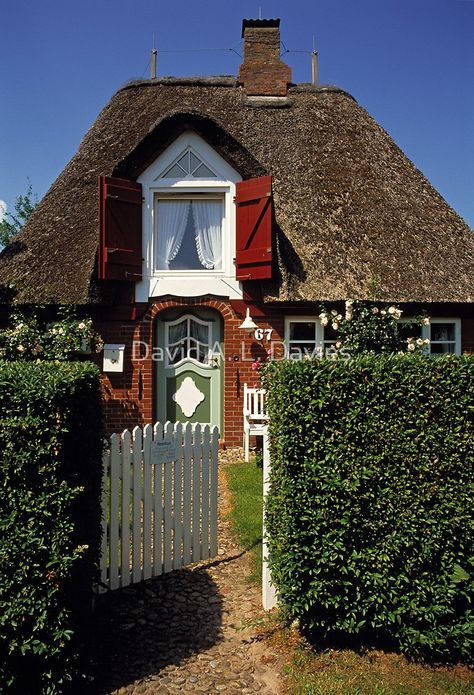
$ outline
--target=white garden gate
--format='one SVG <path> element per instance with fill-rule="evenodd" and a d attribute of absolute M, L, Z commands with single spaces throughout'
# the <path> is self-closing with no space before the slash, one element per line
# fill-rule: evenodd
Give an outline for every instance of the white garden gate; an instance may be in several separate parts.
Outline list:
<path fill-rule="evenodd" d="M 158 423 L 111 436 L 103 460 L 101 580 L 102 588 L 118 589 L 217 555 L 218 443 L 218 429 L 188 423 L 184 426 L 180 423 Z"/>

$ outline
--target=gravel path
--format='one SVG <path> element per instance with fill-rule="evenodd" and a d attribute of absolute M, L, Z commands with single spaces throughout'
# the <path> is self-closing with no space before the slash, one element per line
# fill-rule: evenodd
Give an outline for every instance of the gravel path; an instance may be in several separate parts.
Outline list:
<path fill-rule="evenodd" d="M 217 558 L 101 597 L 100 664 L 100 682 L 97 693 L 120 695 L 191 693 L 208 693 L 277 695 L 279 691 L 278 657 L 261 637 L 260 627 L 264 613 L 261 607 L 261 587 L 247 584 L 248 560 L 245 552 L 235 544 L 224 516 L 229 500 L 222 473 L 219 484 L 219 554 Z M 241 449 L 221 453 L 221 466 L 242 458 Z"/>

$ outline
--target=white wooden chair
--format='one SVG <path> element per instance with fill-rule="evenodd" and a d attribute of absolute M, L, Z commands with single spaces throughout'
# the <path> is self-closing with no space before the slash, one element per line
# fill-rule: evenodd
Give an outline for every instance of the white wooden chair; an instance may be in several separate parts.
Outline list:
<path fill-rule="evenodd" d="M 249 461 L 250 436 L 264 436 L 267 419 L 265 408 L 265 389 L 259 388 L 250 388 L 244 382 L 244 400 L 243 405 L 244 427 L 244 435 L 243 439 L 244 449 L 245 461 Z"/>

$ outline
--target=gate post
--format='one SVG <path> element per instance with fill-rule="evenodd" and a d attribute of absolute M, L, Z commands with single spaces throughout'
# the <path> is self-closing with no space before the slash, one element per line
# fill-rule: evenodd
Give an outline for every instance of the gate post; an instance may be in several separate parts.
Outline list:
<path fill-rule="evenodd" d="M 268 426 L 265 426 L 263 437 L 263 522 L 262 545 L 262 601 L 264 610 L 269 611 L 277 605 L 277 597 L 276 590 L 271 581 L 271 575 L 267 560 L 268 548 L 266 532 L 265 517 L 266 500 L 269 487 L 269 476 L 271 468 L 271 464 L 268 437 Z"/>

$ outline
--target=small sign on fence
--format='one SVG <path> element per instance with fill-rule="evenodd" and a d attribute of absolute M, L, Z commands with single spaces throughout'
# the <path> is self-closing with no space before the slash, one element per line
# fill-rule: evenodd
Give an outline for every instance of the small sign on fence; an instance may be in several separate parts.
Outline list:
<path fill-rule="evenodd" d="M 160 464 L 174 461 L 178 459 L 179 453 L 179 445 L 177 440 L 153 440 L 151 446 L 151 453 L 150 464 Z"/>

